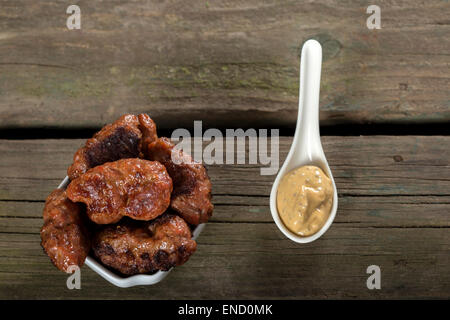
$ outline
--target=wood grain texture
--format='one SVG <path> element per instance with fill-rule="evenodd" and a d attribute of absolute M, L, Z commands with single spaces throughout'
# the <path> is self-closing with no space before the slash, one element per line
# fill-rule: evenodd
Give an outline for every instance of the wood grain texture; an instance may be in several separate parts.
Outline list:
<path fill-rule="evenodd" d="M 397 197 L 393 196 L 373 196 L 369 197 L 341 196 L 339 200 L 339 212 L 334 223 L 352 227 L 395 228 L 424 228 L 450 227 L 450 197 L 422 196 L 418 197 L 404 196 Z M 218 223 L 272 223 L 272 219 L 268 205 L 269 197 L 261 196 L 214 196 L 214 214 L 210 221 Z M 0 201 L 0 233 L 16 232 L 25 233 L 37 233 L 42 224 L 42 212 L 44 205 L 44 201 Z"/>
<path fill-rule="evenodd" d="M 82 15 L 82 29 L 69 31 L 66 27 L 66 9 L 71 1 L 51 1 L 31 3 L 27 0 L 3 0 L 0 16 L 0 128 L 35 127 L 76 128 L 97 128 L 126 112 L 148 112 L 162 128 L 173 127 L 174 116 L 179 127 L 191 127 L 193 119 L 202 119 L 206 126 L 222 127 L 239 126 L 244 116 L 248 126 L 294 126 L 297 105 L 299 52 L 305 39 L 316 38 L 322 43 L 324 54 L 321 95 L 321 124 L 352 123 L 404 123 L 445 122 L 450 119 L 449 82 L 449 4 L 445 1 L 381 1 L 382 30 L 368 30 L 366 25 L 368 1 L 255 1 L 183 1 L 111 0 L 106 3 L 78 0 Z"/>
<path fill-rule="evenodd" d="M 450 225 L 450 173 L 449 169 L 450 137 L 433 136 L 427 137 L 408 136 L 400 137 L 369 136 L 365 137 L 324 137 L 324 148 L 334 174 L 340 195 L 338 213 L 334 224 L 322 238 L 310 244 L 300 246 L 286 239 L 272 222 L 268 206 L 268 196 L 274 176 L 260 176 L 258 165 L 232 165 L 208 166 L 213 185 L 215 210 L 213 218 L 199 238 L 198 251 L 185 265 L 177 268 L 162 282 L 156 285 L 121 289 L 114 287 L 86 267 L 82 267 L 82 290 L 68 290 L 65 284 L 68 277 L 54 268 L 39 246 L 39 230 L 44 199 L 62 178 L 76 148 L 81 144 L 82 140 L 46 140 L 0 141 L 0 275 L 0 298 L 72 298 L 175 299 L 197 299 L 270 298 L 277 299 L 352 298 L 450 298 L 450 277 L 448 273 L 450 242 L 448 229 Z M 382 290 L 367 290 L 366 285 L 366 268 L 373 264 L 380 265 L 382 272 Z M 292 138 L 280 137 L 280 159 L 283 161 Z"/>
<path fill-rule="evenodd" d="M 340 194 L 359 196 L 416 195 L 450 196 L 450 179 L 448 171 L 450 155 L 450 137 L 442 136 L 419 137 L 415 136 L 394 137 L 390 136 L 368 136 L 364 137 L 323 137 L 323 146 L 335 178 Z M 65 176 L 67 168 L 72 162 L 73 153 L 83 144 L 85 140 L 2 140 L 0 144 L 0 200 L 43 200 Z M 261 165 L 223 165 L 209 166 L 209 172 L 214 186 L 213 195 L 227 195 L 268 196 L 275 176 L 260 176 Z M 280 164 L 287 154 L 292 138 L 288 137 L 279 137 Z"/>
<path fill-rule="evenodd" d="M 199 299 L 268 298 L 280 299 L 313 298 L 449 298 L 448 252 L 449 248 L 448 228 L 400 228 L 394 229 L 376 228 L 354 228 L 336 224 L 320 240 L 308 245 L 300 246 L 283 237 L 274 224 L 249 223 L 245 224 L 227 223 L 210 223 L 200 236 L 198 250 L 186 264 L 177 268 L 162 282 L 157 285 L 120 289 L 108 283 L 86 267 L 82 267 L 82 290 L 67 290 L 66 285 L 67 276 L 53 267 L 40 248 L 38 234 L 0 234 L 0 252 L 1 256 L 0 275 L 0 298 L 83 298 L 158 299 L 195 298 Z M 366 267 L 377 263 L 382 269 L 382 290 L 376 291 L 366 289 Z"/>

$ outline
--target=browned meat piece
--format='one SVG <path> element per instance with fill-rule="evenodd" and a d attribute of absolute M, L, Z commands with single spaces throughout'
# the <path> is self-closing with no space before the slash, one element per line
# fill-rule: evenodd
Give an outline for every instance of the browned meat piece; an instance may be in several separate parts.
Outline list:
<path fill-rule="evenodd" d="M 73 163 L 68 170 L 68 176 L 72 181 L 88 170 L 95 166 L 125 158 L 133 158 L 142 157 L 142 149 L 143 143 L 148 143 L 156 139 L 156 127 L 152 119 L 147 114 L 142 114 L 138 117 L 130 114 L 126 114 L 113 123 L 105 126 L 90 139 L 87 140 L 86 144 L 75 153 Z"/>
<path fill-rule="evenodd" d="M 98 224 L 108 224 L 118 222 L 122 216 L 128 216 L 137 220 L 151 220 L 162 214 L 169 207 L 172 188 L 172 181 L 164 166 L 158 162 L 132 158 L 130 159 L 123 159 L 113 162 L 109 162 L 91 169 L 70 183 L 67 189 L 67 195 L 73 202 L 84 202 L 87 206 L 87 215 L 94 222 Z"/>
<path fill-rule="evenodd" d="M 150 144 L 146 155 L 149 159 L 161 162 L 166 168 L 173 181 L 173 190 L 171 202 L 171 207 L 181 215 L 185 220 L 191 224 L 196 225 L 207 222 L 213 211 L 213 205 L 211 202 L 211 183 L 205 168 L 202 164 L 194 162 L 193 158 L 182 151 L 175 148 L 168 138 L 163 137 Z"/>
<path fill-rule="evenodd" d="M 146 114 L 141 114 L 138 116 L 139 122 L 139 128 L 142 134 L 141 147 L 142 152 L 145 154 L 148 152 L 148 145 L 157 140 L 157 135 L 156 126 L 153 120 Z"/>
<path fill-rule="evenodd" d="M 166 271 L 173 267 L 184 264 L 196 250 L 196 243 L 191 237 L 191 232 L 185 221 L 181 218 L 172 214 L 165 214 L 151 222 L 139 223 L 127 221 L 123 221 L 117 225 L 109 226 L 100 231 L 94 236 L 92 248 L 96 257 L 105 265 L 114 268 L 123 274 L 130 275 L 141 273 L 150 273 L 159 270 Z"/>
<path fill-rule="evenodd" d="M 57 268 L 63 271 L 67 272 L 69 267 L 73 265 L 82 266 L 87 256 L 90 249 L 90 243 L 88 234 L 83 224 L 80 207 L 68 199 L 64 190 L 60 189 L 56 189 L 47 198 L 43 213 L 44 224 L 41 230 L 41 245 L 46 253 Z"/>
<path fill-rule="evenodd" d="M 91 138 L 87 140 L 85 146 L 80 149 L 75 153 L 73 163 L 68 170 L 68 176 L 72 181 L 91 168 L 104 163 L 117 160 L 123 158 L 134 158 L 140 155 L 139 145 L 142 135 L 138 127 L 139 125 L 138 116 L 127 114 L 121 117 L 115 122 L 104 127 Z"/>

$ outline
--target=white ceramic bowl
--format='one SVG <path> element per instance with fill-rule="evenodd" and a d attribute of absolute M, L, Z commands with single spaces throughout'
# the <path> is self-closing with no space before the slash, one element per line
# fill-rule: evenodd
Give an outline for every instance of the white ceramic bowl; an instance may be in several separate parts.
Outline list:
<path fill-rule="evenodd" d="M 106 268 L 92 257 L 88 256 L 85 261 L 85 264 L 102 277 L 111 283 L 119 287 L 125 288 L 134 286 L 139 285 L 152 285 L 157 283 L 161 281 L 168 275 L 171 270 L 167 271 L 159 271 L 153 274 L 141 274 L 125 277 L 122 276 L 111 271 Z M 193 239 L 196 240 L 199 235 L 204 228 L 206 224 L 199 224 L 193 231 Z M 57 188 L 66 188 L 70 182 L 69 178 L 66 176 L 64 180 L 60 184 Z"/>

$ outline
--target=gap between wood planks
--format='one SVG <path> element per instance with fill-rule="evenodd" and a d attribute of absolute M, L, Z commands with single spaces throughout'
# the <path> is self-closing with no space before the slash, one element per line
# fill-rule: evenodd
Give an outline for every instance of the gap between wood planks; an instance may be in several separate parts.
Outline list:
<path fill-rule="evenodd" d="M 327 126 L 321 126 L 321 136 L 334 136 L 387 135 L 399 136 L 414 135 L 426 136 L 439 135 L 450 135 L 450 130 L 448 124 L 443 123 L 401 124 L 356 124 L 351 124 Z M 102 128 L 75 128 L 66 130 L 59 128 L 11 128 L 0 130 L 0 139 L 20 140 L 25 139 L 78 139 L 82 138 L 86 139 L 91 137 Z M 263 128 L 256 127 L 253 129 L 279 129 L 279 136 L 293 136 L 296 129 L 288 127 L 269 127 Z M 171 136 L 173 129 L 163 129 L 158 131 L 159 136 Z M 232 128 L 217 128 L 224 134 L 226 129 L 237 129 L 241 127 L 237 126 Z M 187 128 L 193 136 L 193 128 Z M 242 128 L 246 130 L 250 128 Z"/>

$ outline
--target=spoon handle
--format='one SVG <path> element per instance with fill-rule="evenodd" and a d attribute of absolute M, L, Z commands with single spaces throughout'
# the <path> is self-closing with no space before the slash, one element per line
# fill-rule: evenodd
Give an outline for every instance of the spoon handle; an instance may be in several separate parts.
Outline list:
<path fill-rule="evenodd" d="M 320 44 L 315 40 L 307 40 L 304 44 L 302 49 L 300 67 L 299 109 L 295 137 L 296 146 L 300 146 L 297 156 L 306 157 L 307 162 L 314 162 L 324 157 L 324 155 L 320 139 L 319 124 L 319 103 L 320 85 L 322 58 L 322 49 Z"/>

